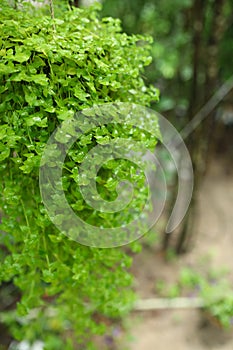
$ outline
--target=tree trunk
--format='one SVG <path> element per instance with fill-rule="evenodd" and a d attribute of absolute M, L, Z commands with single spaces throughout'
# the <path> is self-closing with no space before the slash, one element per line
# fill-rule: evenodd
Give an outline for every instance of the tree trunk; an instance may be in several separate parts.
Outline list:
<path fill-rule="evenodd" d="M 74 7 L 78 8 L 79 6 L 79 0 L 70 0 L 69 3 L 70 7 Z"/>
<path fill-rule="evenodd" d="M 189 109 L 190 116 L 193 118 L 198 109 L 195 108 L 200 108 L 201 104 L 206 103 L 207 101 L 215 91 L 218 85 L 218 80 L 219 72 L 218 65 L 219 45 L 225 29 L 224 24 L 223 9 L 225 0 L 215 0 L 213 5 L 212 22 L 209 32 L 210 33 L 206 43 L 201 40 L 201 33 L 204 27 L 205 18 L 204 13 L 203 1 L 197 0 L 194 14 L 196 22 L 194 20 L 194 48 L 193 79 L 191 99 Z M 192 200 L 187 214 L 184 221 L 183 226 L 178 238 L 175 252 L 180 253 L 187 250 L 195 228 L 194 222 L 196 209 L 196 193 L 207 169 L 207 159 L 209 151 L 209 145 L 214 133 L 215 117 L 214 119 L 215 111 L 213 111 L 197 129 L 193 133 L 188 146 L 192 158 L 194 173 L 194 188 Z M 198 81 L 198 74 L 203 68 L 200 63 L 204 62 L 204 73 L 205 75 L 204 94 Z M 201 17 L 202 21 L 198 20 L 198 12 Z M 200 97 L 200 92 L 204 96 L 205 100 Z"/>

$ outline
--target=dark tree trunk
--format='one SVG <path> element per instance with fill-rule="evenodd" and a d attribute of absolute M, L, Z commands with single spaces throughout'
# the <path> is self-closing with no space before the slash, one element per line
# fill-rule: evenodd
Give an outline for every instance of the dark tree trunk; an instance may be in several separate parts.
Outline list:
<path fill-rule="evenodd" d="M 224 26 L 223 9 L 225 0 L 215 0 L 212 13 L 212 21 L 207 42 L 201 41 L 202 32 L 205 23 L 204 12 L 204 1 L 198 0 L 195 3 L 194 15 L 196 22 L 194 20 L 194 52 L 193 75 L 193 82 L 191 92 L 191 97 L 189 109 L 190 117 L 193 118 L 195 114 L 202 104 L 206 103 L 215 91 L 218 85 L 218 79 L 219 73 L 218 64 L 219 44 L 224 32 Z M 181 253 L 187 250 L 195 228 L 194 221 L 196 210 L 196 205 L 197 191 L 207 169 L 207 160 L 210 141 L 213 137 L 214 133 L 214 117 L 215 111 L 213 111 L 197 129 L 193 133 L 190 141 L 188 145 L 192 159 L 194 171 L 194 188 L 192 200 L 187 214 L 184 220 L 183 227 L 179 234 L 176 246 L 176 252 Z M 204 85 L 204 92 L 198 81 L 198 76 L 199 72 L 204 73 L 206 77 Z M 198 20 L 198 14 L 201 19 L 202 20 Z M 205 97 L 203 101 L 201 95 Z"/>
<path fill-rule="evenodd" d="M 212 4 L 206 0 L 195 0 L 193 6 L 191 13 L 191 24 L 190 29 L 193 33 L 192 45 L 193 47 L 193 73 L 192 82 L 190 88 L 190 101 L 187 113 L 187 122 L 191 121 L 202 105 L 204 105 L 213 94 L 218 86 L 219 71 L 218 67 L 219 45 L 224 33 L 226 20 L 224 17 L 223 11 L 226 0 L 215 0 Z M 194 172 L 194 188 L 192 200 L 188 211 L 183 221 L 175 235 L 176 237 L 175 249 L 177 253 L 181 253 L 187 250 L 193 237 L 194 229 L 194 222 L 196 207 L 197 190 L 202 179 L 203 179 L 207 166 L 207 161 L 209 150 L 210 141 L 213 139 L 213 135 L 215 131 L 215 120 L 214 116 L 215 110 L 206 117 L 204 122 L 193 131 L 188 140 L 187 145 L 192 159 Z M 171 243 L 170 235 L 165 235 L 163 239 L 163 249 L 166 250 Z M 207 13 L 209 9 L 212 16 L 207 29 Z M 173 196 L 170 206 L 172 209 L 175 199 Z M 203 83 L 203 76 L 205 79 Z"/>
<path fill-rule="evenodd" d="M 69 3 L 69 4 L 71 7 L 75 7 L 78 8 L 79 6 L 79 0 L 70 0 Z"/>

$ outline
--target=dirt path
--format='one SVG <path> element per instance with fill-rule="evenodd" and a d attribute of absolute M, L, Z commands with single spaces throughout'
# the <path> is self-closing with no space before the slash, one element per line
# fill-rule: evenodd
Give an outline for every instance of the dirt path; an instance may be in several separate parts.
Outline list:
<path fill-rule="evenodd" d="M 133 270 L 136 277 L 136 288 L 140 296 L 144 298 L 155 296 L 155 281 L 162 277 L 169 282 L 174 280 L 180 267 L 191 263 L 193 265 L 205 256 L 211 255 L 211 259 L 208 263 L 214 268 L 224 266 L 228 267 L 232 273 L 233 269 L 233 168 L 229 170 L 229 165 L 227 168 L 223 159 L 213 160 L 210 166 L 209 172 L 206 177 L 199 194 L 199 199 L 197 223 L 197 232 L 194 249 L 191 252 L 172 263 L 165 263 L 161 257 L 155 254 L 153 250 L 148 250 L 144 249 L 135 259 Z M 131 343 L 130 350 L 175 350 L 233 350 L 233 336 L 230 334 L 226 334 L 214 327 L 204 323 L 199 310 L 189 310 L 171 310 L 136 313 L 131 316 L 130 323 L 134 325 L 131 333 L 133 339 Z"/>

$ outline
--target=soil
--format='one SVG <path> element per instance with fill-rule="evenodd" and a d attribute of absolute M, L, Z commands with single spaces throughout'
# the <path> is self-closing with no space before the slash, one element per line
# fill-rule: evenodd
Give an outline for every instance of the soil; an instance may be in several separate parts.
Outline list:
<path fill-rule="evenodd" d="M 135 278 L 135 288 L 140 298 L 156 297 L 155 282 L 162 279 L 170 283 L 176 280 L 180 268 L 184 266 L 200 266 L 200 262 L 207 268 L 213 268 L 228 267 L 229 277 L 233 283 L 233 261 L 232 257 L 233 237 L 233 171 L 232 162 L 224 157 L 220 156 L 211 161 L 207 175 L 199 191 L 194 246 L 190 252 L 169 262 L 165 261 L 163 256 L 155 251 L 154 246 L 146 247 L 134 258 L 133 271 Z M 171 310 L 136 312 L 131 315 L 129 322 L 131 331 L 130 350 L 170 350 L 174 349 L 179 350 L 233 350 L 233 331 L 226 332 L 205 320 L 199 309 L 184 309 L 182 310 Z"/>

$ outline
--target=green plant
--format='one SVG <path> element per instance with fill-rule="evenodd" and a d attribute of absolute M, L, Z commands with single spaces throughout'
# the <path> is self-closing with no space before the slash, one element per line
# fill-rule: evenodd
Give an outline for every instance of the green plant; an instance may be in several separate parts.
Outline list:
<path fill-rule="evenodd" d="M 226 272 L 225 268 L 218 271 L 214 270 L 210 270 L 207 274 L 196 271 L 190 268 L 185 268 L 181 270 L 179 282 L 180 289 L 191 289 L 195 288 L 199 296 L 203 299 L 204 305 L 204 309 L 211 315 L 216 318 L 222 327 L 226 328 L 230 328 L 232 324 L 233 316 L 233 294 L 232 287 L 227 278 Z"/>
<path fill-rule="evenodd" d="M 105 333 L 105 317 L 119 317 L 130 309 L 134 296 L 130 287 L 132 279 L 127 270 L 132 261 L 121 248 L 107 250 L 91 248 L 80 245 L 58 232 L 47 216 L 39 191 L 38 178 L 41 155 L 52 132 L 61 122 L 68 119 L 76 112 L 95 105 L 115 101 L 140 102 L 141 105 L 149 105 L 150 101 L 158 99 L 158 91 L 153 87 L 146 87 L 141 75 L 144 66 L 150 63 L 148 38 L 122 33 L 119 21 L 111 18 L 99 19 L 96 6 L 85 10 L 75 9 L 64 13 L 53 21 L 48 17 L 40 15 L 31 7 L 14 10 L 4 1 L 0 15 L 0 79 L 1 83 L 0 92 L 0 162 L 1 192 L 0 201 L 2 221 L 0 243 L 4 248 L 1 255 L 0 282 L 12 281 L 19 291 L 20 300 L 17 304 L 17 310 L 3 318 L 9 326 L 15 339 L 33 341 L 40 338 L 45 344 L 45 349 L 72 349 L 76 347 L 84 349 L 93 349 L 92 334 Z M 107 125 L 101 129 L 97 128 L 80 139 L 67 155 L 63 175 L 64 188 L 70 203 L 76 204 L 75 210 L 99 225 L 106 221 L 80 200 L 80 194 L 76 189 L 76 170 L 88 150 L 106 137 L 115 138 L 119 135 L 126 135 L 130 131 L 127 127 Z M 108 182 L 111 172 L 107 166 L 100 173 L 104 184 L 108 184 L 101 194 L 110 200 L 115 196 L 114 185 Z M 131 179 L 131 174 L 136 171 L 131 163 L 115 161 L 114 168 L 123 170 L 125 178 Z M 134 137 L 152 148 L 156 145 L 156 139 L 146 134 L 141 135 L 138 129 Z M 138 202 L 142 204 L 147 194 L 144 189 L 140 189 Z M 112 226 L 117 225 L 118 219 L 110 215 Z M 142 180 L 141 172 L 138 176 L 139 185 Z"/>
<path fill-rule="evenodd" d="M 217 270 L 211 269 L 207 272 L 201 270 L 188 267 L 183 267 L 180 272 L 178 279 L 175 283 L 168 285 L 162 279 L 156 282 L 156 290 L 159 295 L 170 298 L 176 298 L 183 295 L 202 298 L 203 302 L 203 309 L 209 316 L 213 317 L 221 327 L 228 329 L 232 327 L 233 321 L 233 292 L 231 283 L 229 282 L 227 270 L 225 267 Z"/>
<path fill-rule="evenodd" d="M 232 287 L 229 282 L 225 278 L 220 280 L 216 281 L 214 285 L 209 283 L 206 280 L 201 286 L 201 292 L 200 294 L 203 299 L 205 305 L 204 309 L 210 313 L 213 317 L 217 319 L 222 327 L 228 329 L 232 327 L 233 321 L 233 294 Z"/>

